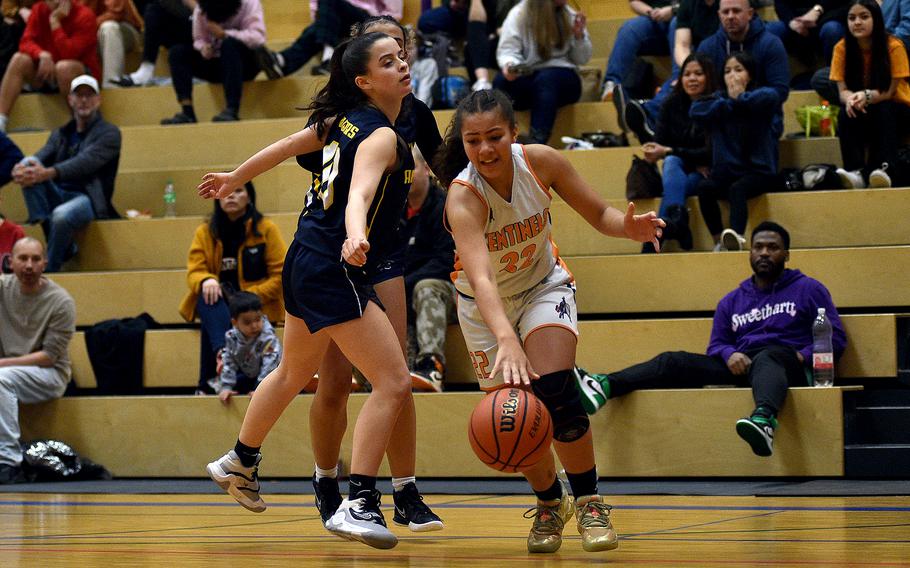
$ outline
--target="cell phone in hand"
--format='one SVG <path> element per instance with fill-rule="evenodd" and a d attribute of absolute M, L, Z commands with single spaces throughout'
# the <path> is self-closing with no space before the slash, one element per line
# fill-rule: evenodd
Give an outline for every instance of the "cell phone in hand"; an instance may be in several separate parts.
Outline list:
<path fill-rule="evenodd" d="M 510 70 L 511 72 L 519 76 L 524 76 L 529 75 L 533 73 L 533 68 L 529 65 L 524 63 L 521 63 L 510 66 Z"/>

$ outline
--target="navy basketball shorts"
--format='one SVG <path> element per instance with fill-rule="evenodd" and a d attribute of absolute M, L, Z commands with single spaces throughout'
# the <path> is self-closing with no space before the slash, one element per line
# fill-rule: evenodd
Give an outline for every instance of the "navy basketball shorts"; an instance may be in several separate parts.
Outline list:
<path fill-rule="evenodd" d="M 363 270 L 343 262 L 339 256 L 334 256 L 302 246 L 295 239 L 289 247 L 283 268 L 282 281 L 285 306 L 288 313 L 303 320 L 312 335 L 324 328 L 356 319 L 362 316 L 368 302 L 372 301 L 383 308 Z"/>
<path fill-rule="evenodd" d="M 397 247 L 392 251 L 376 263 L 371 264 L 368 259 L 367 268 L 367 272 L 370 284 L 377 285 L 381 283 L 404 275 L 404 249 Z"/>

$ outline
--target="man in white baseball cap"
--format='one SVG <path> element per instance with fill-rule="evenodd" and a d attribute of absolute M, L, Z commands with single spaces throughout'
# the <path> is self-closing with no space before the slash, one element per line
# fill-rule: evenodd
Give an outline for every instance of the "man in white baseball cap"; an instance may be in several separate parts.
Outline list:
<path fill-rule="evenodd" d="M 88 74 L 84 74 L 75 78 L 71 83 L 70 90 L 70 94 L 74 93 L 79 86 L 86 86 L 91 88 L 96 94 L 100 93 L 98 81 L 92 76 Z"/>
<path fill-rule="evenodd" d="M 47 143 L 34 155 L 25 158 L 12 169 L 13 180 L 22 186 L 29 215 L 28 223 L 41 223 L 47 242 L 47 272 L 59 271 L 64 261 L 74 255 L 77 250 L 74 240 L 75 233 L 94 219 L 119 217 L 111 202 L 121 149 L 121 134 L 119 128 L 103 119 L 100 113 L 101 98 L 98 81 L 92 75 L 84 74 L 72 79 L 67 100 L 74 117 L 64 126 L 53 131 Z"/>

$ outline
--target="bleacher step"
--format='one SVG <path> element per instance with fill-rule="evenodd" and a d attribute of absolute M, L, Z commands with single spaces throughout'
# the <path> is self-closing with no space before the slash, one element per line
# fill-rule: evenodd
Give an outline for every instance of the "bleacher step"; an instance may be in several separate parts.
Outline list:
<path fill-rule="evenodd" d="M 848 443 L 855 445 L 868 444 L 872 445 L 891 444 L 910 444 L 910 406 L 891 406 L 889 407 L 857 407 L 853 413 L 852 418 L 848 423 L 846 435 Z"/>
<path fill-rule="evenodd" d="M 765 476 L 843 476 L 843 387 L 826 389 L 793 388 L 781 415 L 781 427 L 775 439 L 775 453 L 769 458 L 757 458 L 735 432 L 734 423 L 753 406 L 751 389 L 686 389 L 637 392 L 609 402 L 592 420 L 599 474 L 606 477 Z M 69 397 L 47 403 L 22 407 L 21 415 L 23 439 L 48 438 L 65 440 L 83 455 L 108 467 L 118 477 L 204 477 L 204 464 L 232 445 L 250 399 L 238 396 L 226 407 L 215 397 Z M 421 477 L 489 477 L 500 475 L 478 462 L 467 442 L 467 424 L 471 411 L 483 395 L 477 392 L 415 395 L 418 425 L 417 475 Z M 264 460 L 261 476 L 301 477 L 313 463 L 307 424 L 312 396 L 298 396 L 290 404 L 263 447 Z M 366 399 L 364 395 L 351 395 L 348 405 L 348 427 L 341 455 L 350 456 L 354 418 Z M 382 466 L 379 475 L 388 476 L 388 467 Z"/>
<path fill-rule="evenodd" d="M 844 447 L 844 472 L 846 477 L 903 478 L 910 478 L 910 444 L 851 444 Z"/>

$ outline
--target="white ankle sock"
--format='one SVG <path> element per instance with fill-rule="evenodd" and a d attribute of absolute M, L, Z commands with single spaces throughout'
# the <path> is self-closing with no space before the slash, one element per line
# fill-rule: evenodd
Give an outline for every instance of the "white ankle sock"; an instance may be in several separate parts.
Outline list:
<path fill-rule="evenodd" d="M 7 129 L 8 117 L 7 115 L 1 114 L 0 115 L 0 132 L 4 132 L 5 133 Z"/>
<path fill-rule="evenodd" d="M 406 485 L 409 483 L 416 483 L 416 476 L 410 476 L 408 477 L 402 477 L 398 478 L 394 477 L 392 479 L 393 490 L 398 491 L 402 489 Z"/>
<path fill-rule="evenodd" d="M 134 83 L 139 84 L 144 84 L 153 77 L 154 71 L 154 63 L 143 61 L 135 72 L 131 73 L 130 76 Z"/>
<path fill-rule="evenodd" d="M 333 46 L 325 45 L 324 48 L 322 57 L 322 61 L 325 61 L 330 60 L 334 52 L 334 48 Z"/>
<path fill-rule="evenodd" d="M 337 465 L 330 469 L 324 469 L 320 468 L 316 464 L 315 469 L 316 480 L 327 477 L 332 478 L 337 478 L 338 473 L 338 469 Z"/>

